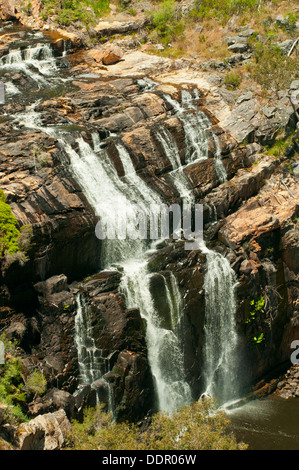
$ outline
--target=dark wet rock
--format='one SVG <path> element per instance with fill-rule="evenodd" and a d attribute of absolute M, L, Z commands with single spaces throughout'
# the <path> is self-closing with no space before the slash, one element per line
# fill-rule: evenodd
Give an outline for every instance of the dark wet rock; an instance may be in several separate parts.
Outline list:
<path fill-rule="evenodd" d="M 97 403 L 97 396 L 96 389 L 89 384 L 80 384 L 76 390 L 73 395 L 75 399 L 75 415 L 77 420 L 81 421 L 83 420 L 84 412 L 87 408 L 95 407 Z"/>
<path fill-rule="evenodd" d="M 31 227 L 31 235 L 27 245 L 28 257 L 22 264 L 16 262 L 9 265 L 2 259 L 2 275 L 8 284 L 15 283 L 19 279 L 31 278 L 35 280 L 44 279 L 54 274 L 63 272 L 71 278 L 75 271 L 76 275 L 90 272 L 97 266 L 100 250 L 99 240 L 94 236 L 94 231 L 97 221 L 83 193 L 66 169 L 62 169 L 56 149 L 54 140 L 39 132 L 34 133 L 29 137 L 27 132 L 19 132 L 17 143 L 12 141 L 11 137 L 3 135 L 0 141 L 1 171 L 1 186 L 16 218 L 21 226 Z"/>
<path fill-rule="evenodd" d="M 54 388 L 48 391 L 43 397 L 39 397 L 31 403 L 28 404 L 28 414 L 31 416 L 36 416 L 41 414 L 50 413 L 56 411 L 63 408 L 66 414 L 69 419 L 73 419 L 75 416 L 75 399 L 73 395 L 68 392 Z"/>

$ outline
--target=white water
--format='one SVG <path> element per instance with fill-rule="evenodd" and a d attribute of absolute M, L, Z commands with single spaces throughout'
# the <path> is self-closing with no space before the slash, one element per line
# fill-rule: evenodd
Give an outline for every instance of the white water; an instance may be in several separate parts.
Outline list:
<path fill-rule="evenodd" d="M 206 255 L 207 269 L 204 282 L 205 296 L 205 320 L 204 371 L 204 377 L 205 389 L 204 394 L 216 397 L 219 403 L 222 404 L 235 398 L 239 397 L 238 383 L 236 375 L 238 352 L 238 337 L 236 331 L 236 323 L 235 314 L 236 310 L 235 295 L 236 278 L 228 260 L 220 254 L 207 248 L 203 243 L 200 250 Z"/>
<path fill-rule="evenodd" d="M 172 324 L 169 329 L 162 327 L 159 314 L 156 310 L 150 287 L 151 275 L 148 271 L 147 262 L 148 253 L 155 250 L 155 246 L 140 238 L 133 240 L 125 236 L 118 240 L 103 240 L 103 249 L 102 268 L 109 269 L 116 265 L 122 266 L 123 274 L 120 288 L 124 292 L 128 307 L 138 307 L 142 316 L 147 322 L 147 340 L 149 361 L 156 385 L 157 397 L 160 410 L 172 412 L 184 404 L 189 404 L 192 400 L 190 388 L 185 379 L 183 347 L 181 341 L 182 332 L 180 328 L 183 311 L 183 305 L 176 279 L 172 273 L 169 286 L 164 277 L 167 298 Z M 105 228 L 113 234 L 119 232 L 119 217 L 115 217 L 115 209 L 120 209 L 119 216 L 125 206 L 127 219 L 126 228 L 132 236 L 136 231 L 136 203 L 149 215 L 153 215 L 153 209 L 162 203 L 161 198 L 139 177 L 134 168 L 130 156 L 122 144 L 116 144 L 125 174 L 124 178 L 119 177 L 105 150 L 101 149 L 96 135 L 93 140 L 97 145 L 93 148 L 81 138 L 77 139 L 77 150 L 75 151 L 65 138 L 55 128 L 42 128 L 38 114 L 32 104 L 23 116 L 18 115 L 18 121 L 27 127 L 40 128 L 59 139 L 62 146 L 70 158 L 71 169 Z M 206 393 L 218 395 L 225 399 L 230 396 L 234 373 L 233 362 L 236 342 L 234 318 L 235 309 L 233 291 L 233 277 L 228 261 L 220 255 L 208 249 L 202 241 L 201 249 L 207 256 L 207 272 L 205 281 L 206 299 L 206 326 L 205 365 Z M 208 158 L 208 131 L 211 124 L 204 114 L 197 112 L 191 94 L 185 91 L 182 95 L 182 105 L 170 97 L 166 97 L 167 101 L 172 104 L 184 126 L 186 139 L 186 165 Z M 98 360 L 90 330 L 89 320 L 84 306 L 79 299 L 76 319 L 78 355 L 82 377 L 89 382 L 102 377 L 103 373 L 98 366 Z M 16 51 L 1 59 L 1 67 L 14 67 L 25 70 L 38 80 L 44 80 L 39 74 L 46 75 L 54 70 L 53 65 L 54 59 L 46 49 L 37 46 L 24 52 Z M 174 183 L 184 203 L 194 199 L 182 167 L 178 149 L 172 136 L 165 128 L 161 127 L 157 136 L 173 168 L 171 173 Z M 215 160 L 222 181 L 226 178 L 218 150 Z M 34 64 L 40 73 L 33 73 L 27 65 Z M 152 82 L 145 85 L 152 88 Z"/>
<path fill-rule="evenodd" d="M 176 112 L 176 114 L 182 122 L 185 130 L 186 161 L 186 165 L 208 159 L 208 141 L 210 135 L 213 139 L 216 147 L 214 158 L 216 176 L 219 182 L 222 183 L 227 180 L 227 174 L 221 158 L 221 151 L 217 137 L 211 130 L 211 124 L 207 116 L 202 112 L 198 111 L 195 102 L 193 101 L 199 98 L 198 92 L 195 88 L 193 92 L 194 97 L 188 90 L 182 90 L 181 97 L 181 104 L 168 95 L 164 95 L 165 100 L 173 107 Z"/>
<path fill-rule="evenodd" d="M 139 307 L 141 316 L 147 321 L 147 331 L 146 336 L 148 348 L 149 363 L 155 380 L 159 409 L 171 413 L 179 407 L 191 402 L 191 390 L 184 378 L 184 367 L 180 341 L 177 332 L 177 327 L 173 330 L 162 328 L 158 312 L 156 312 L 150 288 L 150 274 L 147 268 L 147 253 L 153 246 L 148 244 L 146 240 L 125 238 L 118 240 L 108 239 L 103 241 L 103 269 L 110 269 L 115 263 L 123 268 L 120 290 L 124 292 L 128 308 Z M 156 206 L 157 210 L 162 201 L 158 195 L 152 191 L 136 173 L 129 155 L 125 148 L 121 145 L 117 146 L 125 174 L 123 181 L 120 180 L 105 151 L 97 146 L 97 153 L 80 137 L 77 141 L 79 151 L 75 151 L 67 142 L 61 141 L 69 156 L 72 169 L 91 204 L 102 219 L 103 225 L 113 231 L 118 229 L 118 217 L 113 217 L 117 204 L 119 209 L 126 208 L 127 221 L 126 228 L 133 234 L 135 230 L 136 202 L 149 214 Z M 183 306 L 178 296 L 178 289 L 175 283 L 175 278 L 172 278 L 177 305 Z M 174 299 L 169 305 L 170 310 L 174 316 Z"/>
<path fill-rule="evenodd" d="M 15 95 L 20 93 L 20 90 L 11 82 L 9 82 L 5 84 L 5 91 L 7 95 Z"/>
<path fill-rule="evenodd" d="M 122 282 L 121 287 L 125 293 L 128 306 L 134 306 L 138 305 L 142 316 L 147 322 L 147 331 L 146 335 L 149 361 L 154 379 L 157 393 L 159 410 L 171 413 L 182 406 L 192 402 L 191 390 L 185 379 L 183 356 L 179 339 L 175 329 L 166 329 L 161 326 L 161 319 L 155 308 L 153 299 L 150 290 L 150 277 L 147 268 L 147 262 L 132 260 L 124 265 L 125 271 Z M 169 299 L 169 307 L 171 316 L 175 314 L 173 300 Z M 182 309 L 179 314 L 182 315 Z"/>
<path fill-rule="evenodd" d="M 80 379 L 82 383 L 92 384 L 97 379 L 102 376 L 102 362 L 101 351 L 96 348 L 94 339 L 92 333 L 92 324 L 89 309 L 89 307 L 79 293 L 76 298 L 77 306 L 77 312 L 75 318 L 75 335 L 74 340 L 77 348 Z"/>
<path fill-rule="evenodd" d="M 192 104 L 192 98 L 189 92 L 185 91 L 182 95 L 183 104 L 182 105 L 173 98 L 168 95 L 164 95 L 164 99 L 171 105 L 182 122 L 184 127 L 185 135 L 185 141 L 186 153 L 185 158 L 186 164 L 197 162 L 208 158 L 208 136 L 207 131 L 211 125 L 205 114 L 201 112 L 194 112 L 194 105 Z"/>
<path fill-rule="evenodd" d="M 19 49 L 10 51 L 8 54 L 1 57 L 0 62 L 1 69 L 10 70 L 22 71 L 38 83 L 45 85 L 48 83 L 46 77 L 50 77 L 57 69 L 56 64 L 56 60 L 53 54 L 53 52 L 50 46 L 46 44 L 40 44 L 21 50 Z"/>
<path fill-rule="evenodd" d="M 168 129 L 161 125 L 157 131 L 156 136 L 161 145 L 164 152 L 171 164 L 173 169 L 170 173 L 175 187 L 180 195 L 180 196 L 184 202 L 189 203 L 193 202 L 193 197 L 191 188 L 188 180 L 184 173 L 183 168 L 180 157 L 179 150 L 175 141 L 172 135 Z"/>

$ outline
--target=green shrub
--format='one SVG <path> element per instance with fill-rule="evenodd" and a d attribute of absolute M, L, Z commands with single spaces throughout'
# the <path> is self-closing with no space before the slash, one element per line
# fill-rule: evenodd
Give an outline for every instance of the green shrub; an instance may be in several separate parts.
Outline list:
<path fill-rule="evenodd" d="M 273 145 L 265 147 L 265 151 L 267 154 L 272 156 L 276 158 L 282 157 L 284 156 L 286 151 L 290 146 L 292 144 L 292 140 L 295 134 L 295 133 L 292 134 L 284 138 L 278 139 L 273 143 Z"/>
<path fill-rule="evenodd" d="M 154 415 L 147 430 L 143 432 L 133 424 L 113 422 L 110 414 L 104 412 L 101 406 L 94 409 L 88 409 L 85 413 L 83 422 L 73 421 L 72 430 L 69 437 L 68 448 L 75 450 L 181 450 L 227 450 L 244 449 L 248 447 L 242 443 L 238 444 L 234 436 L 227 432 L 229 421 L 224 413 L 216 410 L 216 403 L 212 400 L 206 399 L 195 403 L 191 406 L 185 406 L 172 415 L 160 413 Z"/>
<path fill-rule="evenodd" d="M 255 320 L 258 313 L 261 312 L 261 313 L 265 311 L 264 310 L 265 300 L 263 296 L 261 296 L 255 301 L 256 300 L 251 300 L 250 303 L 250 315 L 246 321 L 245 322 L 245 323 L 249 323 L 254 320 Z"/>
<path fill-rule="evenodd" d="M 33 230 L 31 225 L 24 225 L 19 229 L 17 220 L 13 214 L 10 207 L 6 202 L 6 198 L 2 190 L 0 190 L 0 257 L 8 254 L 13 255 L 20 251 L 24 259 L 29 250 L 32 246 L 31 242 Z"/>
<path fill-rule="evenodd" d="M 291 57 L 288 56 L 276 45 L 271 44 L 271 42 L 260 42 L 255 45 L 254 52 L 254 64 L 250 67 L 250 71 L 254 80 L 261 85 L 264 89 L 278 92 L 279 90 L 288 89 L 292 81 L 299 78 L 299 58 L 298 53 Z"/>
<path fill-rule="evenodd" d="M 0 402 L 8 406 L 6 412 L 5 421 L 11 424 L 17 424 L 27 420 L 27 419 L 22 409 L 26 400 L 26 399 L 41 395 L 46 392 L 47 383 L 43 374 L 37 370 L 33 370 L 25 380 L 22 371 L 22 363 L 20 358 L 18 355 L 17 341 L 9 341 L 3 333 L 0 338 L 4 344 L 5 352 L 5 363 L 0 365 Z"/>
<path fill-rule="evenodd" d="M 4 193 L 0 190 L 0 256 L 2 256 L 7 252 L 12 254 L 19 251 L 18 240 L 20 233 L 17 220 L 13 214 L 9 205 L 5 202 L 6 200 Z"/>
<path fill-rule="evenodd" d="M 33 394 L 34 398 L 39 395 L 43 395 L 45 393 L 47 385 L 47 382 L 42 372 L 38 371 L 39 370 L 35 370 L 27 377 L 25 385 L 26 394 L 30 395 Z"/>
<path fill-rule="evenodd" d="M 156 35 L 158 40 L 165 44 L 169 43 L 173 38 L 177 38 L 183 34 L 184 30 L 184 25 L 183 21 L 179 18 L 176 7 L 176 2 L 173 0 L 164 0 L 161 4 L 159 8 L 156 12 L 152 14 L 152 24 Z"/>
<path fill-rule="evenodd" d="M 245 12 L 252 11 L 256 10 L 259 4 L 262 3 L 260 0 L 229 0 L 225 1 L 221 0 L 196 0 L 194 5 L 196 14 L 201 18 L 215 18 L 226 19 L 234 15 L 238 15 Z"/>
<path fill-rule="evenodd" d="M 87 27 L 88 27 L 96 22 L 97 17 L 107 13 L 109 10 L 109 0 L 43 0 L 43 8 L 42 15 L 45 19 L 50 15 L 57 15 L 57 20 L 60 25 L 65 26 L 69 26 L 73 22 L 80 21 Z M 87 9 L 88 6 L 90 10 Z"/>
<path fill-rule="evenodd" d="M 5 421 L 11 424 L 17 424 L 26 420 L 26 418 L 19 403 L 24 402 L 26 395 L 23 390 L 24 383 L 22 382 L 21 369 L 21 362 L 19 358 L 11 357 L 6 360 L 4 365 L 0 365 L 0 402 L 8 406 L 4 417 Z"/>
<path fill-rule="evenodd" d="M 225 77 L 224 82 L 228 89 L 236 89 L 240 84 L 242 80 L 241 76 L 238 74 L 234 72 L 228 72 Z"/>

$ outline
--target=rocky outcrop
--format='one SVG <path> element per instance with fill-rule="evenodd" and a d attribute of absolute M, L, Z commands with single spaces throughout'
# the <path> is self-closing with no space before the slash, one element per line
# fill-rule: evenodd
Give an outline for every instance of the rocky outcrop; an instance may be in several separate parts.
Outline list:
<path fill-rule="evenodd" d="M 94 340 L 94 345 L 100 355 L 99 365 L 103 379 L 95 381 L 92 386 L 97 392 L 102 401 L 108 405 L 107 386 L 105 382 L 111 386 L 114 405 L 114 415 L 120 420 L 132 419 L 136 420 L 140 419 L 155 406 L 152 377 L 147 357 L 147 348 L 145 340 L 145 325 L 141 318 L 138 309 L 127 309 L 122 295 L 117 290 L 121 275 L 117 272 L 100 272 L 79 285 L 79 289 L 81 300 L 85 306 L 86 312 L 93 327 L 90 333 Z"/>
<path fill-rule="evenodd" d="M 251 383 L 267 373 L 277 365 L 289 362 L 291 353 L 290 346 L 298 333 L 296 325 L 297 309 L 293 301 L 298 293 L 298 266 L 288 259 L 295 257 L 297 231 L 296 224 L 298 209 L 298 191 L 296 181 L 290 178 L 286 182 L 286 186 L 282 185 L 280 178 L 274 173 L 258 194 L 232 214 L 227 216 L 224 223 L 219 229 L 218 238 L 235 252 L 233 265 L 237 273 L 239 282 L 237 293 L 239 301 L 238 317 L 239 329 L 243 338 L 240 354 L 246 363 L 246 372 L 243 376 L 245 382 Z M 259 308 L 256 304 L 260 301 Z"/>
<path fill-rule="evenodd" d="M 12 0 L 1 0 L 0 9 L 1 19 L 4 20 L 8 20 L 13 19 L 16 17 L 16 13 L 15 2 Z"/>
<path fill-rule="evenodd" d="M 63 409 L 56 411 L 56 412 L 38 416 L 29 422 L 21 424 L 17 429 L 15 447 L 19 450 L 59 450 L 62 448 L 63 444 L 71 429 L 71 425 L 67 418 Z"/>
<path fill-rule="evenodd" d="M 18 0 L 1 0 L 0 7 L 0 11 L 1 19 L 5 21 L 8 20 L 18 20 L 22 21 L 26 16 L 24 12 L 25 10 L 24 6 L 22 1 Z M 41 5 L 40 0 L 33 0 L 30 5 L 31 15 L 36 18 L 40 15 Z"/>
<path fill-rule="evenodd" d="M 298 364 L 293 366 L 292 366 L 285 375 L 279 383 L 278 381 L 277 387 L 276 394 L 280 397 L 287 399 L 291 397 L 299 397 L 299 368 Z"/>
<path fill-rule="evenodd" d="M 54 140 L 42 133 L 14 132 L 13 138 L 8 126 L 2 124 L 2 133 L 0 145 L 1 164 L 1 187 L 20 226 L 32 227 L 27 246 L 29 259 L 24 261 L 24 266 L 18 266 L 17 260 L 2 260 L 2 275 L 4 283 L 16 281 L 19 276 L 24 279 L 30 273 L 31 279 L 45 279 L 53 274 L 63 272 L 72 278 L 75 269 L 83 274 L 92 271 L 96 268 L 100 248 L 99 243 L 94 236 L 94 228 L 96 224 L 96 219 L 85 197 L 75 181 L 59 161 L 59 155 Z"/>
<path fill-rule="evenodd" d="M 124 21 L 116 20 L 100 21 L 94 28 L 98 37 L 102 38 L 103 37 L 108 37 L 112 36 L 116 34 L 122 34 L 130 32 L 130 33 L 135 32 L 141 29 L 148 23 L 148 19 L 144 16 L 139 16 L 139 17 L 130 21 L 124 18 Z"/>

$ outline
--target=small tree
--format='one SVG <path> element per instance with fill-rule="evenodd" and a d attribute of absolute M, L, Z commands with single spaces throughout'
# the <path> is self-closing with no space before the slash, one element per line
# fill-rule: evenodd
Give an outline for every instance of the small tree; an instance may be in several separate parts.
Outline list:
<path fill-rule="evenodd" d="M 41 395 L 45 393 L 47 385 L 47 382 L 42 372 L 35 370 L 28 376 L 26 380 L 25 388 L 27 395 L 32 394 L 34 395 L 33 399 L 34 399 L 39 395 Z"/>

